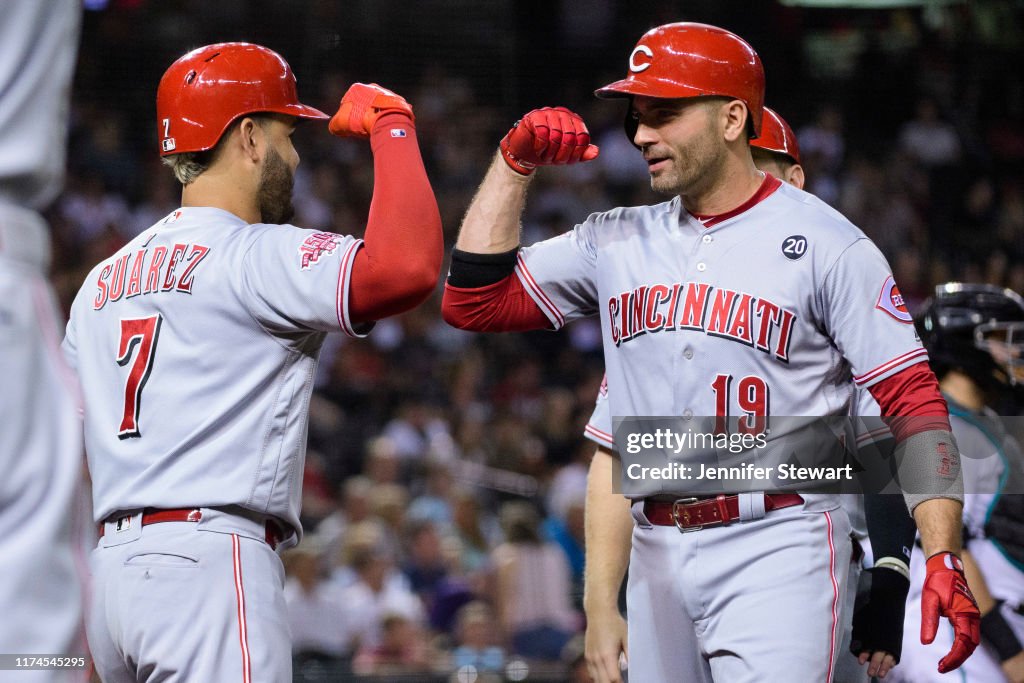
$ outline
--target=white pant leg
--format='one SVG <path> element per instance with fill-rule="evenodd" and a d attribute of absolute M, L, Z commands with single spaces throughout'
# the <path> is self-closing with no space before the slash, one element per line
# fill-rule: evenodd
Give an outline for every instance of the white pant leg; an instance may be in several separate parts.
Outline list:
<path fill-rule="evenodd" d="M 682 551 L 681 534 L 675 527 L 654 527 L 634 526 L 627 590 L 629 661 L 629 680 L 633 683 L 666 683 L 679 681 L 711 683 L 710 667 L 701 655 L 692 619 L 688 615 L 680 589 L 680 574 L 692 570 L 692 557 L 687 559 Z"/>
<path fill-rule="evenodd" d="M 291 681 L 291 642 L 283 593 L 283 568 L 277 554 L 263 541 L 238 534 L 199 530 L 194 522 L 153 524 L 130 533 L 127 542 L 104 547 L 105 537 L 93 555 L 97 602 L 90 624 L 90 639 L 99 672 L 105 681 L 145 681 L 151 679 L 175 683 L 198 681 Z"/>
<path fill-rule="evenodd" d="M 851 552 L 848 517 L 841 508 L 828 512 L 804 513 L 800 506 L 770 512 L 762 519 L 697 532 L 697 578 L 688 588 L 701 598 L 704 617 L 698 620 L 698 634 L 717 683 L 784 683 L 832 680 L 841 643 L 845 609 L 847 576 Z"/>
<path fill-rule="evenodd" d="M 76 383 L 60 352 L 61 322 L 52 289 L 37 267 L 12 259 L 0 248 L 0 378 L 4 378 L 0 396 L 0 538 L 0 652 L 12 654 L 86 656 L 82 608 L 86 561 L 78 536 L 83 525 L 80 516 L 84 462 Z M 83 670 L 71 671 L 0 671 L 0 679 L 14 683 L 21 681 L 48 682 L 83 680 Z M 0 206 L 0 221 L 9 218 Z"/>

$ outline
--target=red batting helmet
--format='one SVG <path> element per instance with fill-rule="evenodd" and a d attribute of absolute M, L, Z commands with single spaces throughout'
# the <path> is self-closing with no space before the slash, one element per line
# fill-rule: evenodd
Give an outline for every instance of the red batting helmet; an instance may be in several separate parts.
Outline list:
<path fill-rule="evenodd" d="M 595 91 L 596 96 L 604 98 L 642 96 L 668 99 L 707 96 L 724 96 L 741 100 L 746 104 L 755 137 L 760 134 L 764 95 L 765 78 L 762 63 L 753 48 L 739 36 L 718 27 L 699 23 L 681 22 L 660 26 L 649 31 L 640 38 L 629 58 L 629 75 Z"/>
<path fill-rule="evenodd" d="M 310 119 L 328 119 L 327 114 L 298 102 L 295 76 L 286 61 L 276 52 L 254 44 L 235 42 L 215 44 L 193 50 L 175 61 L 163 75 L 157 90 L 157 117 L 161 156 L 178 153 L 203 151 L 213 148 L 233 120 L 247 113 L 270 112 Z"/>
<path fill-rule="evenodd" d="M 751 147 L 756 147 L 787 156 L 797 164 L 801 163 L 798 143 L 795 135 L 790 127 L 780 115 L 770 108 L 764 106 L 763 113 L 761 135 L 755 140 L 751 141 Z"/>

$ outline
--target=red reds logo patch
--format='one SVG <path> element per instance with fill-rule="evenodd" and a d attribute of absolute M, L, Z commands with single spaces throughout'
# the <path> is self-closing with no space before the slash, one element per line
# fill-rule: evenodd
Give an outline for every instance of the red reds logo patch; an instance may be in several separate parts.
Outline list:
<path fill-rule="evenodd" d="M 905 323 L 912 324 L 913 319 L 905 305 L 903 297 L 895 283 L 893 278 L 890 274 L 885 281 L 882 287 L 876 307 L 876 308 L 885 312 L 897 320 Z"/>
<path fill-rule="evenodd" d="M 301 261 L 301 269 L 306 270 L 319 261 L 320 257 L 324 254 L 333 254 L 338 247 L 342 239 L 342 236 L 334 233 L 326 232 L 318 232 L 307 237 L 298 249 Z"/>

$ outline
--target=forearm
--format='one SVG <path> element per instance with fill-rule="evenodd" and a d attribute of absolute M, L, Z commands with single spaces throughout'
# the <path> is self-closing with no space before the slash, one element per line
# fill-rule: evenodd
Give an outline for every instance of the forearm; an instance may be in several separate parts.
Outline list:
<path fill-rule="evenodd" d="M 399 114 L 387 114 L 378 119 L 370 139 L 374 154 L 374 191 L 364 238 L 364 247 L 357 253 L 353 268 L 350 301 L 351 318 L 355 322 L 375 320 L 411 309 L 427 298 L 433 291 L 438 281 L 443 257 L 443 238 L 439 210 L 421 158 L 412 121 Z M 393 136 L 391 130 L 403 129 L 405 136 Z"/>
<path fill-rule="evenodd" d="M 629 561 L 633 523 L 628 499 L 613 491 L 613 468 L 615 455 L 599 446 L 592 460 L 588 477 L 586 498 L 585 543 L 584 609 L 589 614 L 596 611 L 617 609 L 618 595 Z"/>
<path fill-rule="evenodd" d="M 962 504 L 957 500 L 949 498 L 933 498 L 922 502 L 915 507 L 913 513 L 921 538 L 923 548 L 926 558 L 944 551 L 960 554 L 962 547 Z"/>
<path fill-rule="evenodd" d="M 496 154 L 488 171 L 465 215 L 456 244 L 457 249 L 470 253 L 489 254 L 506 252 L 518 248 L 520 241 L 520 220 L 524 208 L 527 189 L 532 176 L 525 176 L 512 171 L 500 155 Z"/>

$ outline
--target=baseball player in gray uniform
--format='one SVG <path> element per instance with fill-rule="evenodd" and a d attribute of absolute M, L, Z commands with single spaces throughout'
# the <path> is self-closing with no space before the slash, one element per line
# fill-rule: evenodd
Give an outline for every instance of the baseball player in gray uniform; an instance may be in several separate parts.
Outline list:
<path fill-rule="evenodd" d="M 896 496 L 843 495 L 842 504 L 850 519 L 853 548 L 846 594 L 843 639 L 836 665 L 835 682 L 840 683 L 866 682 L 870 676 L 884 677 L 899 659 L 902 641 L 902 626 L 908 586 L 906 566 L 916 530 L 900 498 Z M 588 666 L 595 681 L 619 681 L 619 659 L 626 646 L 626 624 L 618 612 L 616 593 L 624 576 L 609 576 L 604 570 L 611 558 L 595 556 L 595 549 L 608 547 L 602 541 L 603 530 L 591 527 L 587 545 L 587 569 L 599 577 L 612 580 L 611 586 L 597 586 L 593 580 L 587 580 L 588 611 L 587 654 Z M 802 190 L 805 180 L 797 139 L 791 128 L 777 112 L 765 106 L 760 136 L 751 141 L 751 151 L 756 167 Z M 585 428 L 584 435 L 599 446 L 590 466 L 595 477 L 601 477 L 614 454 L 613 420 L 608 405 L 608 388 L 606 378 L 599 390 L 594 411 Z M 602 481 L 601 485 L 588 487 L 588 507 L 618 510 L 626 530 L 631 526 L 628 508 L 620 504 L 621 496 L 613 492 L 611 483 Z M 865 592 L 868 598 L 853 617 L 865 553 L 870 549 L 869 534 L 879 554 Z M 853 404 L 865 400 L 875 403 L 869 392 L 859 389 L 851 382 L 849 386 L 854 395 Z M 611 560 L 611 566 L 623 566 L 628 559 L 628 536 L 622 535 L 626 544 L 619 551 L 620 561 Z M 882 443 L 875 435 L 869 435 L 872 452 L 864 454 L 865 458 L 878 457 Z M 859 443 L 863 431 L 862 420 L 854 420 L 852 426 Z M 873 523 L 869 529 L 865 503 L 871 506 Z M 891 568 L 894 554 L 901 566 L 897 571 Z M 610 601 L 607 605 L 598 601 L 602 598 Z"/>
<path fill-rule="evenodd" d="M 294 544 L 301 534 L 299 512 L 308 409 L 318 354 L 328 331 L 364 336 L 376 319 L 412 308 L 426 298 L 437 284 L 443 249 L 439 212 L 420 158 L 411 107 L 399 96 L 376 85 L 352 84 L 330 122 L 331 133 L 369 139 L 374 155 L 375 187 L 364 239 L 289 226 L 293 174 L 299 160 L 290 138 L 299 119 L 324 120 L 329 116 L 298 101 L 293 71 L 278 53 L 250 43 L 224 43 L 196 49 L 177 60 L 163 75 L 157 93 L 159 150 L 183 186 L 182 205 L 93 269 L 74 300 L 63 348 L 82 383 L 85 407 L 85 437 L 101 539 L 91 558 L 93 607 L 88 623 L 89 644 L 104 681 L 290 681 L 290 642 L 278 549 Z"/>
<path fill-rule="evenodd" d="M 1024 519 L 1024 457 L 1020 445 L 991 406 L 1000 406 L 1004 415 L 1019 415 L 1024 396 L 1020 389 L 1024 382 L 1021 360 L 1024 356 L 1024 301 L 1016 292 L 991 285 L 963 283 L 940 284 L 918 316 L 918 326 L 950 408 L 951 426 L 961 447 L 965 494 L 963 517 L 967 578 L 981 610 L 982 645 L 957 673 L 957 680 L 967 683 L 997 681 L 1024 682 L 1024 545 L 1021 530 Z M 915 639 L 905 637 L 903 661 L 892 671 L 896 680 L 911 683 L 950 681 L 950 676 L 939 675 L 929 664 L 926 651 Z M 923 598 L 922 548 L 915 546 L 905 632 L 908 636 L 920 629 L 918 605 Z M 942 628 L 935 641 L 949 645 L 953 635 Z"/>
<path fill-rule="evenodd" d="M 0 376 L 5 378 L 0 397 L 0 469 L 0 587 L 0 653 L 9 656 L 25 655 L 64 656 L 68 661 L 44 671 L 2 670 L 0 678 L 5 681 L 81 681 L 85 675 L 85 650 L 82 608 L 85 568 L 82 509 L 83 456 L 77 384 L 59 349 L 63 317 L 47 278 L 50 258 L 49 226 L 39 212 L 52 202 L 63 186 L 70 97 L 81 19 L 81 3 L 75 0 L 42 3 L 37 0 L 11 0 L 0 4 L 0 165 Z M 5 666 L 18 667 L 18 661 L 4 661 Z"/>
<path fill-rule="evenodd" d="M 653 188 L 673 197 L 665 203 L 596 213 L 564 235 L 520 249 L 519 221 L 530 179 L 537 166 L 588 161 L 598 154 L 581 119 L 563 107 L 531 111 L 508 133 L 463 221 L 446 288 L 442 314 L 451 325 L 488 332 L 560 327 L 581 316 L 600 315 L 613 416 L 749 416 L 748 426 L 763 430 L 770 415 L 845 416 L 849 408 L 848 372 L 877 398 L 885 414 L 920 418 L 892 421 L 903 461 L 927 487 L 907 496 L 929 555 L 926 618 L 932 635 L 942 613 L 957 627 L 957 644 L 939 665 L 946 671 L 961 664 L 977 643 L 978 614 L 960 567 L 958 451 L 949 431 L 946 408 L 884 258 L 862 232 L 816 198 L 755 169 L 748 140 L 761 132 L 764 73 L 755 51 L 738 36 L 713 26 L 678 22 L 645 33 L 630 55 L 628 76 L 597 91 L 600 96 L 629 98 L 628 126 L 648 165 Z M 644 681 L 757 681 L 832 680 L 838 650 L 850 548 L 850 525 L 836 495 L 824 492 L 693 496 L 683 481 L 653 478 L 631 482 L 633 526 L 628 594 L 631 677 Z"/>

